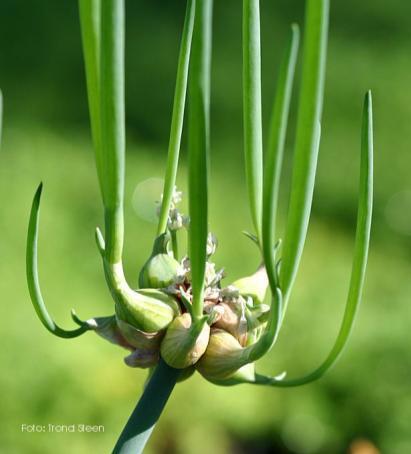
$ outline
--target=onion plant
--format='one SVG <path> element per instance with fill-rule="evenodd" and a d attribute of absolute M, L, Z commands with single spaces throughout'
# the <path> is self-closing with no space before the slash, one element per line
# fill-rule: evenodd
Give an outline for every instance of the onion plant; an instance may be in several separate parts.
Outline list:
<path fill-rule="evenodd" d="M 351 278 L 345 312 L 337 338 L 324 362 L 307 375 L 295 378 L 279 375 L 267 376 L 256 373 L 256 361 L 272 349 L 279 335 L 300 263 L 308 228 L 320 141 L 328 27 L 329 0 L 307 0 L 304 30 L 304 45 L 290 196 L 284 239 L 281 244 L 277 230 L 277 211 L 281 174 L 294 76 L 299 45 L 299 27 L 293 24 L 279 71 L 267 142 L 263 145 L 259 0 L 243 0 L 243 94 L 245 171 L 251 217 L 254 231 L 246 234 L 261 252 L 261 265 L 254 274 L 226 285 L 222 271 L 216 270 L 212 257 L 217 245 L 216 239 L 209 231 L 208 206 L 208 173 L 210 142 L 210 79 L 213 0 L 188 0 L 179 56 L 167 162 L 157 230 L 151 253 L 140 272 L 138 290 L 128 284 L 123 271 L 125 136 L 124 87 L 124 0 L 79 0 L 79 6 L 91 125 L 97 171 L 104 211 L 104 233 L 96 229 L 96 242 L 102 261 L 105 279 L 114 301 L 113 315 L 82 320 L 73 312 L 72 317 L 77 327 L 71 330 L 63 329 L 54 322 L 43 301 L 38 277 L 37 250 L 41 184 L 34 197 L 28 230 L 27 251 L 27 278 L 32 303 L 44 327 L 60 338 L 74 338 L 91 331 L 129 351 L 124 361 L 128 366 L 149 369 L 148 382 L 114 449 L 118 453 L 138 452 L 142 451 L 176 383 L 186 379 L 196 372 L 212 383 L 222 386 L 245 384 L 284 387 L 303 385 L 319 378 L 334 364 L 347 342 L 361 298 L 369 244 L 372 206 L 372 168 L 373 150 L 371 93 L 365 95 L 362 125 L 358 214 Z M 188 216 L 184 216 L 177 207 L 182 195 L 175 188 L 187 94 L 188 110 Z M 178 254 L 178 239 L 185 231 L 188 235 L 188 251 L 181 258 Z"/>

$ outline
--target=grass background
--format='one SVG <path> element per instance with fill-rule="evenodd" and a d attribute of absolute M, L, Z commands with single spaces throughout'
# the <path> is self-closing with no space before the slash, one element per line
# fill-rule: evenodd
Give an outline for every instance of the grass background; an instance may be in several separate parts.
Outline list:
<path fill-rule="evenodd" d="M 349 346 L 337 366 L 322 381 L 299 389 L 281 390 L 245 386 L 228 389 L 215 387 L 196 376 L 178 386 L 146 452 L 151 453 L 344 453 L 365 454 L 354 440 L 367 439 L 382 453 L 395 454 L 411 453 L 411 355 L 410 351 L 411 223 L 410 93 L 408 89 L 411 62 L 408 57 L 411 41 L 409 22 L 411 5 L 401 1 L 356 1 L 332 2 L 322 144 L 311 226 L 302 265 L 279 344 L 259 365 L 267 373 L 287 372 L 292 377 L 313 369 L 328 351 L 339 327 L 348 285 L 354 234 L 359 164 L 359 140 L 362 98 L 367 88 L 373 89 L 375 117 L 375 211 L 369 269 L 363 302 Z M 113 310 L 93 237 L 95 226 L 102 224 L 101 207 L 88 128 L 86 100 L 76 4 L 67 0 L 35 2 L 3 0 L 0 6 L 0 83 L 5 99 L 4 131 L 0 160 L 0 296 L 0 327 L 3 338 L 0 354 L 2 399 L 0 445 L 5 453 L 66 453 L 109 452 L 140 392 L 146 373 L 123 366 L 123 351 L 90 334 L 71 342 L 54 338 L 41 327 L 30 304 L 25 281 L 25 238 L 32 195 L 39 181 L 44 181 L 40 239 L 40 276 L 51 313 L 62 326 L 71 327 L 69 311 L 73 306 L 81 317 L 110 314 Z M 137 282 L 138 271 L 149 253 L 156 227 L 140 218 L 132 204 L 136 187 L 150 177 L 163 177 L 178 45 L 184 10 L 182 2 L 143 1 L 127 3 L 127 122 L 128 131 L 125 268 L 130 281 Z M 239 0 L 216 2 L 213 65 L 210 229 L 218 236 L 220 244 L 215 263 L 226 268 L 227 282 L 253 271 L 259 262 L 254 247 L 240 232 L 251 227 L 247 205 L 242 150 L 241 75 L 241 8 Z M 304 1 L 262 0 L 264 120 L 267 125 L 281 52 L 291 21 L 302 23 Z M 104 434 L 22 434 L 21 424 L 50 424 L 104 424 Z M 294 104 L 282 190 L 281 225 L 286 214 L 296 109 Z M 186 140 L 178 186 L 186 189 Z"/>

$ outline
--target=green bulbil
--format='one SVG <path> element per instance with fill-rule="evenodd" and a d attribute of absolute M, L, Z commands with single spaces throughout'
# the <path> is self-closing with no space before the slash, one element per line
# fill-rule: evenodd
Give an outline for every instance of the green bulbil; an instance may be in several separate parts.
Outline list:
<path fill-rule="evenodd" d="M 180 312 L 179 306 L 174 298 L 158 290 L 152 289 L 143 289 L 145 290 L 132 291 L 128 292 L 126 297 L 116 302 L 115 309 L 118 319 L 131 325 L 139 330 L 149 333 L 153 333 L 165 329 Z"/>
<path fill-rule="evenodd" d="M 152 253 L 140 272 L 139 279 L 139 284 L 140 288 L 165 288 L 177 282 L 181 275 L 181 264 L 167 252 L 167 246 L 170 240 L 168 233 L 164 233 L 158 237 L 155 241 Z"/>
<path fill-rule="evenodd" d="M 140 288 L 165 288 L 175 283 L 179 275 L 180 264 L 172 257 L 167 254 L 159 254 L 149 259 L 149 260 L 144 267 L 140 276 L 139 282 Z"/>

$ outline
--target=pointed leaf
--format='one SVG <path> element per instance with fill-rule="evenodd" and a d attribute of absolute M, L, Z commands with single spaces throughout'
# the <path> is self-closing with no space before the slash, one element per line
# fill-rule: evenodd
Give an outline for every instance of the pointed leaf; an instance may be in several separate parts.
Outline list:
<path fill-rule="evenodd" d="M 290 292 L 296 276 L 304 245 L 307 232 L 313 195 L 318 154 L 319 134 L 319 125 L 321 117 L 323 100 L 329 9 L 329 0 L 308 0 L 306 13 L 304 42 L 302 85 L 300 95 L 294 161 L 289 208 L 284 243 L 282 268 L 280 278 L 281 288 L 284 294 L 285 308 L 286 308 Z"/>
<path fill-rule="evenodd" d="M 28 229 L 26 256 L 26 272 L 29 291 L 32 303 L 37 314 L 40 320 L 47 330 L 58 337 L 65 338 L 74 338 L 93 328 L 86 323 L 76 329 L 68 331 L 61 328 L 55 323 L 49 314 L 45 305 L 41 292 L 38 274 L 38 265 L 37 260 L 38 242 L 39 209 L 42 190 L 42 184 L 40 184 L 36 192 L 33 200 Z"/>

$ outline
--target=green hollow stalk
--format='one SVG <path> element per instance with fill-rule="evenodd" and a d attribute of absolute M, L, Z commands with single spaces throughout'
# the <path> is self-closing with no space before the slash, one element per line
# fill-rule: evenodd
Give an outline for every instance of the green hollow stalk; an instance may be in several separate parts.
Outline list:
<path fill-rule="evenodd" d="M 280 277 L 280 285 L 284 295 L 284 313 L 285 313 L 293 283 L 294 283 L 303 250 L 308 228 L 313 195 L 320 137 L 320 123 L 323 101 L 329 10 L 329 0 L 308 0 L 306 13 L 305 24 L 302 78 L 297 121 L 294 161 L 294 168 L 292 176 L 291 191 L 283 250 Z"/>
<path fill-rule="evenodd" d="M 259 0 L 243 0 L 243 97 L 244 145 L 246 177 L 251 215 L 257 238 L 261 242 L 261 227 L 263 183 L 263 151 L 262 128 L 261 97 L 261 68 L 260 19 Z"/>
<path fill-rule="evenodd" d="M 105 189 L 103 197 L 105 212 L 105 259 L 111 264 L 121 262 L 123 245 L 124 227 L 123 201 L 124 197 L 125 153 L 125 122 L 124 99 L 124 28 L 125 24 L 124 11 L 124 0 L 103 0 L 101 4 L 101 31 L 100 82 L 100 108 L 101 128 L 102 178 Z"/>
<path fill-rule="evenodd" d="M 121 262 L 124 229 L 123 208 L 124 186 L 125 146 L 124 95 L 124 0 L 79 0 L 79 8 L 85 66 L 90 117 L 98 177 L 104 206 L 105 228 L 106 237 L 104 255 L 108 263 L 113 264 Z"/>
<path fill-rule="evenodd" d="M 105 230 L 105 239 L 98 229 L 96 239 L 103 261 L 107 283 L 114 298 L 118 298 L 122 289 L 130 290 L 125 280 L 122 267 L 122 257 L 124 230 L 124 216 L 123 209 L 125 166 L 125 124 L 124 101 L 124 0 L 79 0 L 79 7 L 89 106 L 90 118 L 97 170 L 104 210 Z"/>
<path fill-rule="evenodd" d="M 167 226 L 167 222 L 177 175 L 183 125 L 188 78 L 190 55 L 196 4 L 196 0 L 188 0 L 180 48 L 173 107 L 166 171 L 161 208 L 157 231 L 157 236 L 166 232 Z M 173 247 L 177 240 L 173 238 Z"/>
<path fill-rule="evenodd" d="M 211 60 L 212 18 L 213 0 L 197 0 L 196 14 L 194 28 L 189 83 L 189 153 L 188 186 L 190 223 L 188 248 L 191 267 L 192 285 L 192 298 L 193 314 L 195 318 L 201 318 L 203 311 L 203 297 L 206 262 L 206 250 L 208 230 L 208 177 L 209 141 L 210 80 Z"/>
<path fill-rule="evenodd" d="M 113 454 L 138 454 L 143 452 L 145 446 L 151 435 L 155 425 L 161 414 L 176 383 L 181 371 L 168 366 L 164 361 L 160 360 L 149 381 L 137 405 L 126 424 L 113 450 Z"/>

